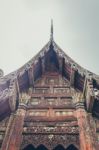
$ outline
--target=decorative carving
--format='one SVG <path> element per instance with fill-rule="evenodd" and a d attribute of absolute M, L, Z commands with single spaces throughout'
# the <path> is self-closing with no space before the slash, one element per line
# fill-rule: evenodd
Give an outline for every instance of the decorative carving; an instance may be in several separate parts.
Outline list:
<path fill-rule="evenodd" d="M 75 108 L 74 104 L 73 103 L 72 98 L 65 97 L 61 98 L 52 98 L 54 97 L 50 98 L 52 97 L 44 98 L 42 100 L 42 97 L 33 97 L 29 100 L 28 107 L 31 108 L 35 108 L 33 107 L 38 108 L 45 108 L 43 107 L 47 108 L 51 107 L 58 108 Z"/>
<path fill-rule="evenodd" d="M 20 104 L 26 104 L 27 105 L 29 101 L 29 99 L 32 97 L 26 93 L 21 93 L 20 96 Z"/>
<path fill-rule="evenodd" d="M 48 149 L 52 149 L 58 145 L 59 144 L 63 145 L 66 149 L 70 143 L 71 145 L 71 143 L 78 146 L 79 148 L 79 136 L 77 135 L 72 135 L 64 134 L 66 135 L 60 134 L 57 135 L 53 134 L 35 134 L 27 135 L 23 134 L 23 141 L 21 147 L 21 149 L 25 148 L 28 144 L 32 144 L 35 148 L 36 147 L 41 144 L 45 145 Z"/>
<path fill-rule="evenodd" d="M 61 126 L 57 127 L 59 126 L 52 127 L 44 126 L 36 126 L 38 127 L 34 126 L 32 127 L 24 127 L 23 132 L 24 133 L 31 134 L 29 133 L 35 134 L 39 134 L 37 133 L 44 134 L 42 133 L 48 134 L 46 133 L 54 134 L 52 133 L 56 134 L 55 133 L 59 134 L 63 133 L 64 134 L 68 133 L 69 134 L 78 134 L 78 127 L 73 127 L 67 126 L 69 127 Z"/>
<path fill-rule="evenodd" d="M 66 127 L 70 126 L 71 127 L 77 127 L 78 125 L 77 120 L 75 121 L 71 120 L 73 121 L 66 121 L 68 122 L 64 121 L 66 122 L 62 121 L 64 122 L 56 121 L 52 122 L 54 121 L 50 122 L 52 121 L 44 121 L 46 122 L 41 121 L 37 121 L 37 120 L 33 122 L 34 121 L 31 122 L 30 120 L 26 120 L 25 118 L 24 127 L 34 127 L 32 126 L 36 127 L 34 126 L 38 127 L 36 126 L 42 126 L 55 127 L 55 126 L 58 127 L 56 126 L 60 127 L 61 126 Z M 38 122 L 39 122 L 39 123 L 38 124 Z"/>
<path fill-rule="evenodd" d="M 0 100 L 8 98 L 9 94 L 9 89 L 8 88 L 4 89 L 6 90 L 0 91 Z"/>

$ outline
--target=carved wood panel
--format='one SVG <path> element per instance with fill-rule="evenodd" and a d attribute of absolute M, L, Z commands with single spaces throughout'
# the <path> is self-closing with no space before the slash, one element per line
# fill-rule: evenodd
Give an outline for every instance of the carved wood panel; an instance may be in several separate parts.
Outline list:
<path fill-rule="evenodd" d="M 66 148 L 71 144 L 73 144 L 77 146 L 79 150 L 79 137 L 78 135 L 74 135 L 66 134 L 65 135 L 61 134 L 55 135 L 57 134 L 33 134 L 29 135 L 23 134 L 23 141 L 21 146 L 21 150 L 24 148 L 29 144 L 31 144 L 35 147 L 37 147 L 41 144 L 45 145 L 48 149 L 52 149 L 54 148 L 59 144 L 64 145 L 62 146 Z"/>

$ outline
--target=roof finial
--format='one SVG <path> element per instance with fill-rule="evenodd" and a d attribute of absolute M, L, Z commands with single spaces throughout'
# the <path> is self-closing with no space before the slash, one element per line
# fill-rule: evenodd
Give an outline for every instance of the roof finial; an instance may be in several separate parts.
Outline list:
<path fill-rule="evenodd" d="M 53 41 L 53 19 L 51 19 L 51 29 L 50 40 Z"/>

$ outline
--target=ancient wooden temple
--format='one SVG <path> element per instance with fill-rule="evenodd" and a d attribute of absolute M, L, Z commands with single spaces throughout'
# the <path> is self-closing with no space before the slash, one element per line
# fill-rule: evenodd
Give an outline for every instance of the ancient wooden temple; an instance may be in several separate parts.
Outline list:
<path fill-rule="evenodd" d="M 49 41 L 37 55 L 22 67 L 14 72 L 4 76 L 2 70 L 0 72 L 0 150 L 99 150 L 99 77 L 93 73 L 83 68 L 79 65 L 63 52 L 59 46 L 55 42 L 53 38 L 53 26 L 51 23 L 51 33 Z"/>

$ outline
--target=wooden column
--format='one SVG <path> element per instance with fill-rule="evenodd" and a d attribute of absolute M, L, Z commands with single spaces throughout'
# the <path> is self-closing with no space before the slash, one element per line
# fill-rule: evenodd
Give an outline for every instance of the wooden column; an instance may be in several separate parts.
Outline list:
<path fill-rule="evenodd" d="M 76 104 L 76 114 L 78 122 L 79 129 L 80 143 L 80 150 L 96 150 L 94 140 L 93 141 L 92 128 L 90 126 L 90 122 L 88 120 L 88 115 L 86 111 L 85 112 L 84 104 L 82 99 L 79 99 Z M 80 96 L 79 98 L 81 98 Z"/>
<path fill-rule="evenodd" d="M 9 144 L 9 146 L 7 150 L 19 150 L 20 148 L 20 146 L 22 142 L 22 134 L 24 122 L 24 119 L 26 111 L 26 107 L 23 105 L 24 106 L 20 105 L 16 114 L 16 118 L 15 118 L 13 131 L 11 137 Z"/>
<path fill-rule="evenodd" d="M 5 137 L 4 137 L 2 145 L 1 150 L 7 150 L 9 145 L 11 135 L 13 128 L 12 126 L 14 121 L 14 114 L 15 113 L 11 114 L 9 120 L 5 134 Z"/>
<path fill-rule="evenodd" d="M 22 132 L 24 123 L 24 119 L 26 111 L 26 109 L 25 105 L 20 105 L 16 113 L 17 114 L 12 115 L 14 116 L 11 115 L 7 129 L 4 140 L 3 141 L 2 147 L 1 150 L 19 150 L 20 148 L 20 147 L 22 140 Z"/>
<path fill-rule="evenodd" d="M 10 116 L 10 118 L 8 126 L 6 131 L 5 138 L 4 138 L 1 150 L 20 150 L 20 146 L 22 142 L 22 134 L 24 122 L 24 120 L 26 113 L 26 106 L 28 98 L 25 93 L 22 99 L 21 98 L 21 103 L 20 103 L 18 108 L 15 114 Z"/>

